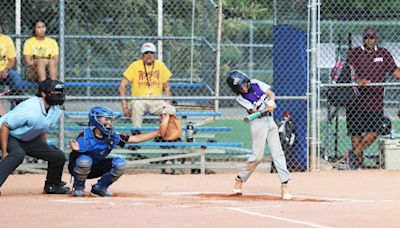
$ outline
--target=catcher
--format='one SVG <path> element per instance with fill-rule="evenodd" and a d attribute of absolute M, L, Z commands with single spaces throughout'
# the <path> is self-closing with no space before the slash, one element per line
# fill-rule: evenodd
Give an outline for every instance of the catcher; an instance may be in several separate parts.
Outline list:
<path fill-rule="evenodd" d="M 127 162 L 122 157 L 106 158 L 113 148 L 118 145 L 122 147 L 127 143 L 137 143 L 149 140 L 159 136 L 170 138 L 180 136 L 178 132 L 173 131 L 169 123 L 170 118 L 165 118 L 161 121 L 159 130 L 154 131 L 132 136 L 120 134 L 112 129 L 114 115 L 111 109 L 105 107 L 97 106 L 91 109 L 88 114 L 89 120 L 89 127 L 79 134 L 76 140 L 71 140 L 69 144 L 72 150 L 69 157 L 69 161 L 68 170 L 74 178 L 72 196 L 82 197 L 84 193 L 86 179 L 100 178 L 96 184 L 92 186 L 91 193 L 104 197 L 111 197 L 112 193 L 107 188 L 120 177 L 126 171 Z"/>

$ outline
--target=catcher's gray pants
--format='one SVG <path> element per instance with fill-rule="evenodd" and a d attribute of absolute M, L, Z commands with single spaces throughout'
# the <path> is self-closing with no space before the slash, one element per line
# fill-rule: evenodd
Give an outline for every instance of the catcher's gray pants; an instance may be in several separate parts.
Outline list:
<path fill-rule="evenodd" d="M 132 100 L 131 104 L 132 106 L 132 123 L 134 127 L 139 127 L 142 125 L 143 121 L 143 117 L 146 112 L 148 112 L 154 115 L 158 115 L 162 114 L 164 106 L 167 114 L 176 114 L 176 109 L 170 104 L 169 103 L 162 100 Z"/>
<path fill-rule="evenodd" d="M 285 182 L 291 179 L 291 175 L 287 169 L 285 156 L 280 142 L 278 128 L 273 118 L 274 117 L 267 116 L 253 120 L 250 127 L 252 140 L 252 147 L 253 153 L 248 159 L 246 166 L 242 168 L 238 174 L 242 181 L 245 183 L 252 173 L 256 168 L 263 158 L 266 141 L 268 142 L 269 149 L 271 153 L 273 161 L 277 169 L 281 183 Z"/>
<path fill-rule="evenodd" d="M 48 165 L 46 181 L 49 184 L 60 184 L 64 165 L 66 160 L 64 153 L 59 149 L 49 145 L 45 142 L 39 137 L 36 138 L 30 141 L 21 141 L 15 137 L 9 136 L 8 145 L 7 144 L 8 153 L 7 157 L 0 162 L 0 187 L 12 172 L 23 162 L 25 155 L 41 159 L 48 161 Z"/>

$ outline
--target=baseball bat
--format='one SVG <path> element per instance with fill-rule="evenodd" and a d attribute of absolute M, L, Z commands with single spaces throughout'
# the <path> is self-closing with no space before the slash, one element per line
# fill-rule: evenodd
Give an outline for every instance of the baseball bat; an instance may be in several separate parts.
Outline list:
<path fill-rule="evenodd" d="M 248 115 L 244 118 L 244 122 L 248 123 L 248 122 L 252 121 L 257 118 L 261 116 L 262 115 L 268 111 L 264 110 L 262 111 L 253 113 Z"/>

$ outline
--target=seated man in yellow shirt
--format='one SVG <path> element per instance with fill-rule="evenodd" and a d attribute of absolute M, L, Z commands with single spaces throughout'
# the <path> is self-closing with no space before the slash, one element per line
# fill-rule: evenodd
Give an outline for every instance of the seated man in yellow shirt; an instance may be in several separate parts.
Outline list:
<path fill-rule="evenodd" d="M 33 37 L 25 41 L 23 50 L 24 60 L 26 65 L 30 68 L 27 75 L 31 80 L 39 82 L 45 80 L 47 74 L 52 80 L 56 80 L 58 76 L 58 71 L 59 51 L 57 43 L 55 40 L 46 36 L 46 26 L 44 22 L 39 20 L 34 23 L 33 30 Z"/>
<path fill-rule="evenodd" d="M 172 74 L 162 61 L 155 59 L 156 46 L 151 43 L 144 43 L 141 48 L 141 59 L 137 60 L 130 64 L 123 74 L 123 77 L 120 83 L 119 90 L 120 96 L 127 96 L 126 89 L 129 84 L 131 84 L 131 96 L 140 97 L 162 97 L 164 90 L 166 96 L 171 96 L 171 91 L 169 83 L 169 79 L 172 75 Z M 176 114 L 176 109 L 170 103 L 163 100 L 132 100 L 131 105 L 132 109 L 130 109 L 126 100 L 121 100 L 122 108 L 125 116 L 133 118 L 132 119 L 133 126 L 140 127 L 143 121 L 143 115 L 148 112 L 154 115 L 160 115 L 164 110 L 169 114 Z"/>

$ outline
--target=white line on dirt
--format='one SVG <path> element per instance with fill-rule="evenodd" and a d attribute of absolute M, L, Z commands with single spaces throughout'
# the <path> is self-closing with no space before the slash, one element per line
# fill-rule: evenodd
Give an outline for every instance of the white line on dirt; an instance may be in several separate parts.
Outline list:
<path fill-rule="evenodd" d="M 161 194 L 159 195 L 174 196 L 190 196 L 202 194 L 210 194 L 210 193 L 200 192 L 162 192 L 158 194 Z M 217 193 L 212 193 L 213 194 L 219 194 Z"/>
<path fill-rule="evenodd" d="M 104 202 L 89 200 L 84 200 L 68 199 L 59 199 L 57 200 L 52 200 L 50 201 L 65 203 L 76 203 L 91 204 L 102 203 Z"/>
<path fill-rule="evenodd" d="M 260 217 L 268 218 L 281 221 L 298 224 L 300 224 L 312 227 L 321 228 L 328 228 L 328 226 L 326 226 L 314 223 L 298 220 L 288 218 L 277 216 L 270 215 L 257 213 L 249 211 L 239 208 L 224 207 L 227 209 L 235 211 L 242 213 Z"/>

